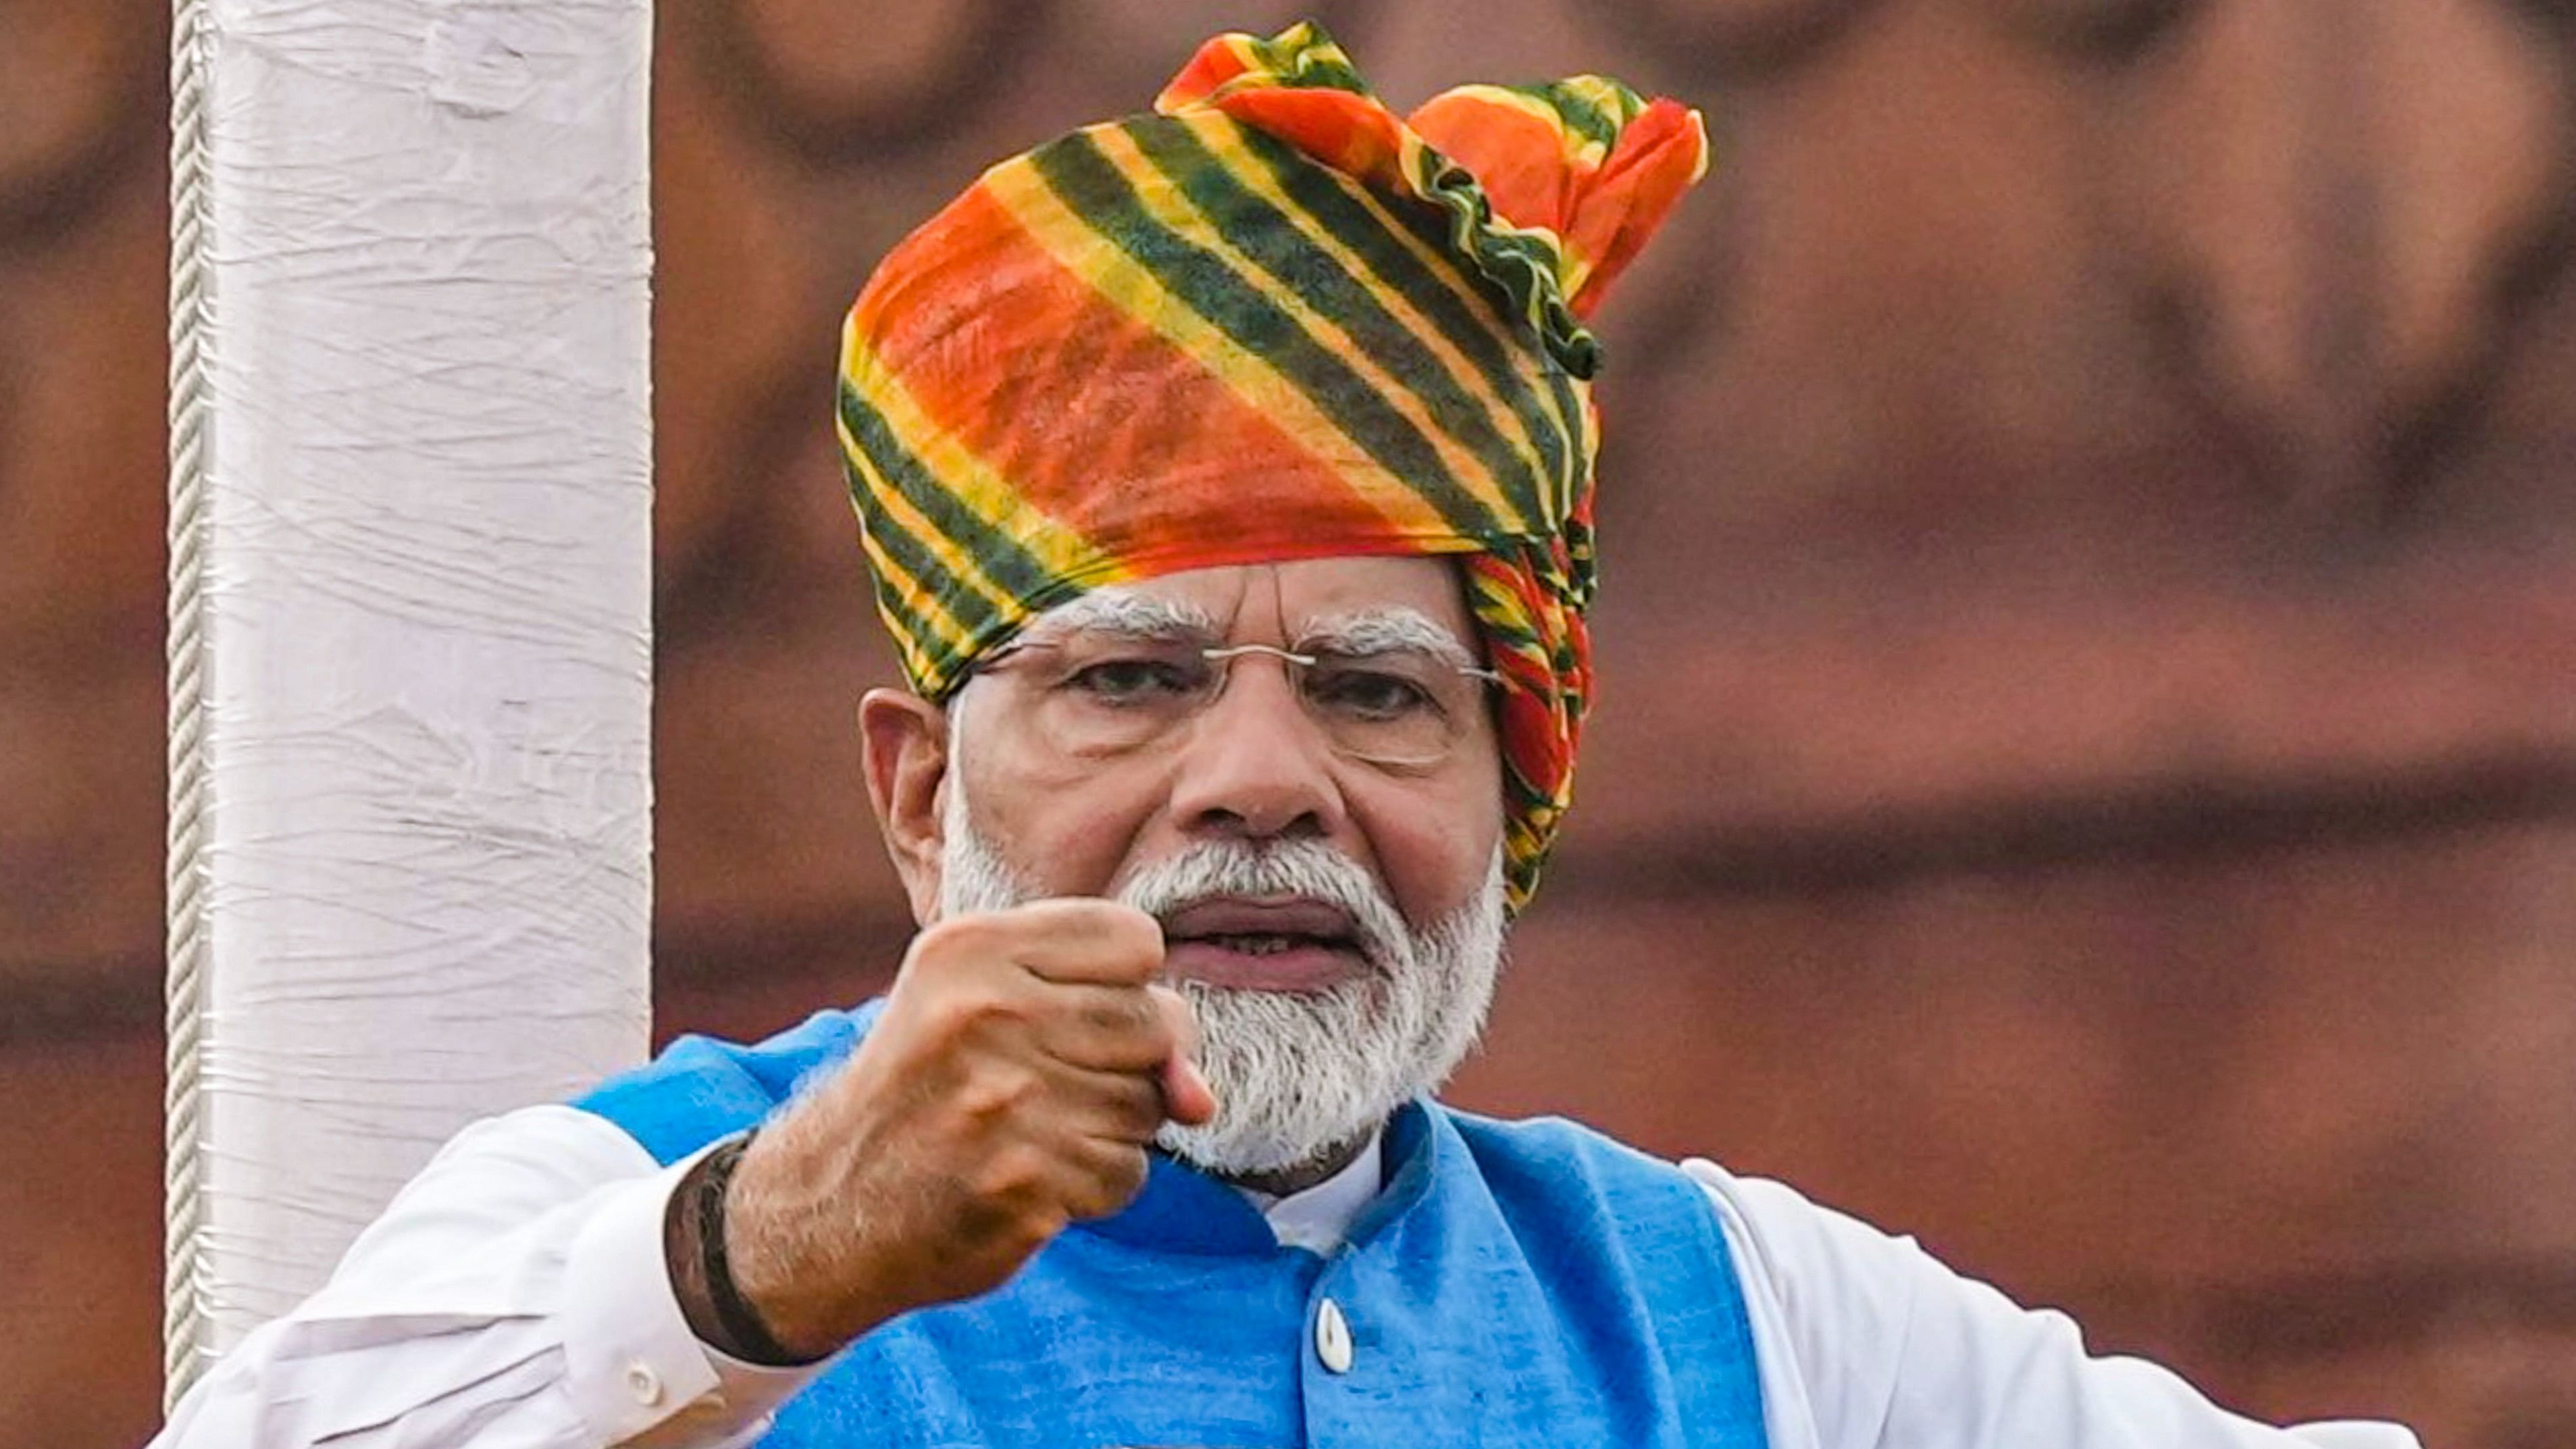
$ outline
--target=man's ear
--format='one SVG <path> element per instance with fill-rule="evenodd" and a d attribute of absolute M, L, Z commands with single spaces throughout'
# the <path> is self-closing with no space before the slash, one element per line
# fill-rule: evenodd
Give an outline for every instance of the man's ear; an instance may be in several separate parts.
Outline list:
<path fill-rule="evenodd" d="M 950 760 L 947 717 L 939 707 L 907 691 L 879 688 L 865 694 L 859 712 L 867 790 L 889 855 L 905 889 L 917 923 L 927 924 L 936 916 L 945 835 L 941 793 Z"/>

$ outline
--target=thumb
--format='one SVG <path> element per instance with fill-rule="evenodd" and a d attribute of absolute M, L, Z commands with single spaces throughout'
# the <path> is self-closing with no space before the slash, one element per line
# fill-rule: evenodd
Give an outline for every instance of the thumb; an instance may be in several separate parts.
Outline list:
<path fill-rule="evenodd" d="M 1202 1126 L 1214 1117 L 1218 1103 L 1196 1062 L 1201 1037 L 1195 1013 L 1185 998 L 1171 988 L 1157 985 L 1147 989 L 1171 1025 L 1178 1044 L 1159 1070 L 1159 1082 L 1170 1119 L 1184 1126 Z"/>

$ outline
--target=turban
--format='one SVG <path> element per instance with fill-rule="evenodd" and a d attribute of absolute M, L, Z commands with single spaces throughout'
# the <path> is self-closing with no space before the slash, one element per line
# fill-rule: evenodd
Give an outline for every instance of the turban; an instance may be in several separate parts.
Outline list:
<path fill-rule="evenodd" d="M 1593 473 L 1599 433 L 1589 390 L 1600 352 L 1583 320 L 1708 161 L 1698 113 L 1591 75 L 1536 86 L 1464 86 L 1401 118 L 1376 98 L 1321 29 L 1302 23 L 1271 39 L 1229 34 L 1208 42 L 1157 99 L 1155 112 L 1087 127 L 999 164 L 886 256 L 847 315 L 840 361 L 837 425 L 879 606 L 913 688 L 940 701 L 1032 617 L 1092 589 L 1195 568 L 1347 555 L 1455 556 L 1499 686 L 1495 709 L 1504 761 L 1506 890 L 1515 910 L 1528 898 L 1568 800 L 1579 729 L 1593 688 L 1585 613 L 1594 592 Z"/>

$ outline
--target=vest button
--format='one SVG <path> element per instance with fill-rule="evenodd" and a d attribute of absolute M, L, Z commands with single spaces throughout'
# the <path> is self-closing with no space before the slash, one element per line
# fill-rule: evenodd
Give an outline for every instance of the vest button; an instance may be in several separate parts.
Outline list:
<path fill-rule="evenodd" d="M 1336 1374 L 1345 1373 L 1352 1367 L 1354 1348 L 1348 1324 L 1342 1311 L 1334 1300 L 1328 1297 L 1321 1301 L 1315 1321 L 1315 1347 L 1318 1358 L 1326 1369 Z"/>

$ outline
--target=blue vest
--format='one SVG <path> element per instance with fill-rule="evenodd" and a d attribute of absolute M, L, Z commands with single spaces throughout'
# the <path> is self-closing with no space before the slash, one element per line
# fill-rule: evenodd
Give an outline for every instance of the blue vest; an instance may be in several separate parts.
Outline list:
<path fill-rule="evenodd" d="M 1141 1195 L 1121 1214 L 1067 1230 L 998 1291 L 903 1316 L 873 1330 L 781 1411 L 763 1449 L 861 1449 L 977 1445 L 1096 1449 L 1100 1446 L 1506 1446 L 1763 1449 L 1761 1402 L 1748 1317 L 1718 1222 L 1701 1188 L 1673 1168 L 1569 1122 L 1483 1120 L 1424 1101 L 1401 1110 L 1386 1134 L 1387 1187 L 1353 1224 L 1348 1245 L 1330 1258 L 1279 1245 L 1258 1210 L 1230 1187 L 1158 1155 Z M 755 1048 L 689 1037 L 575 1104 L 615 1122 L 666 1164 L 764 1119 L 806 1075 L 844 1059 L 877 1012 L 826 1012 Z M 1318 1318 L 1330 1301 L 1348 1326 L 1348 1369 L 1336 1373 L 1319 1354 Z"/>

